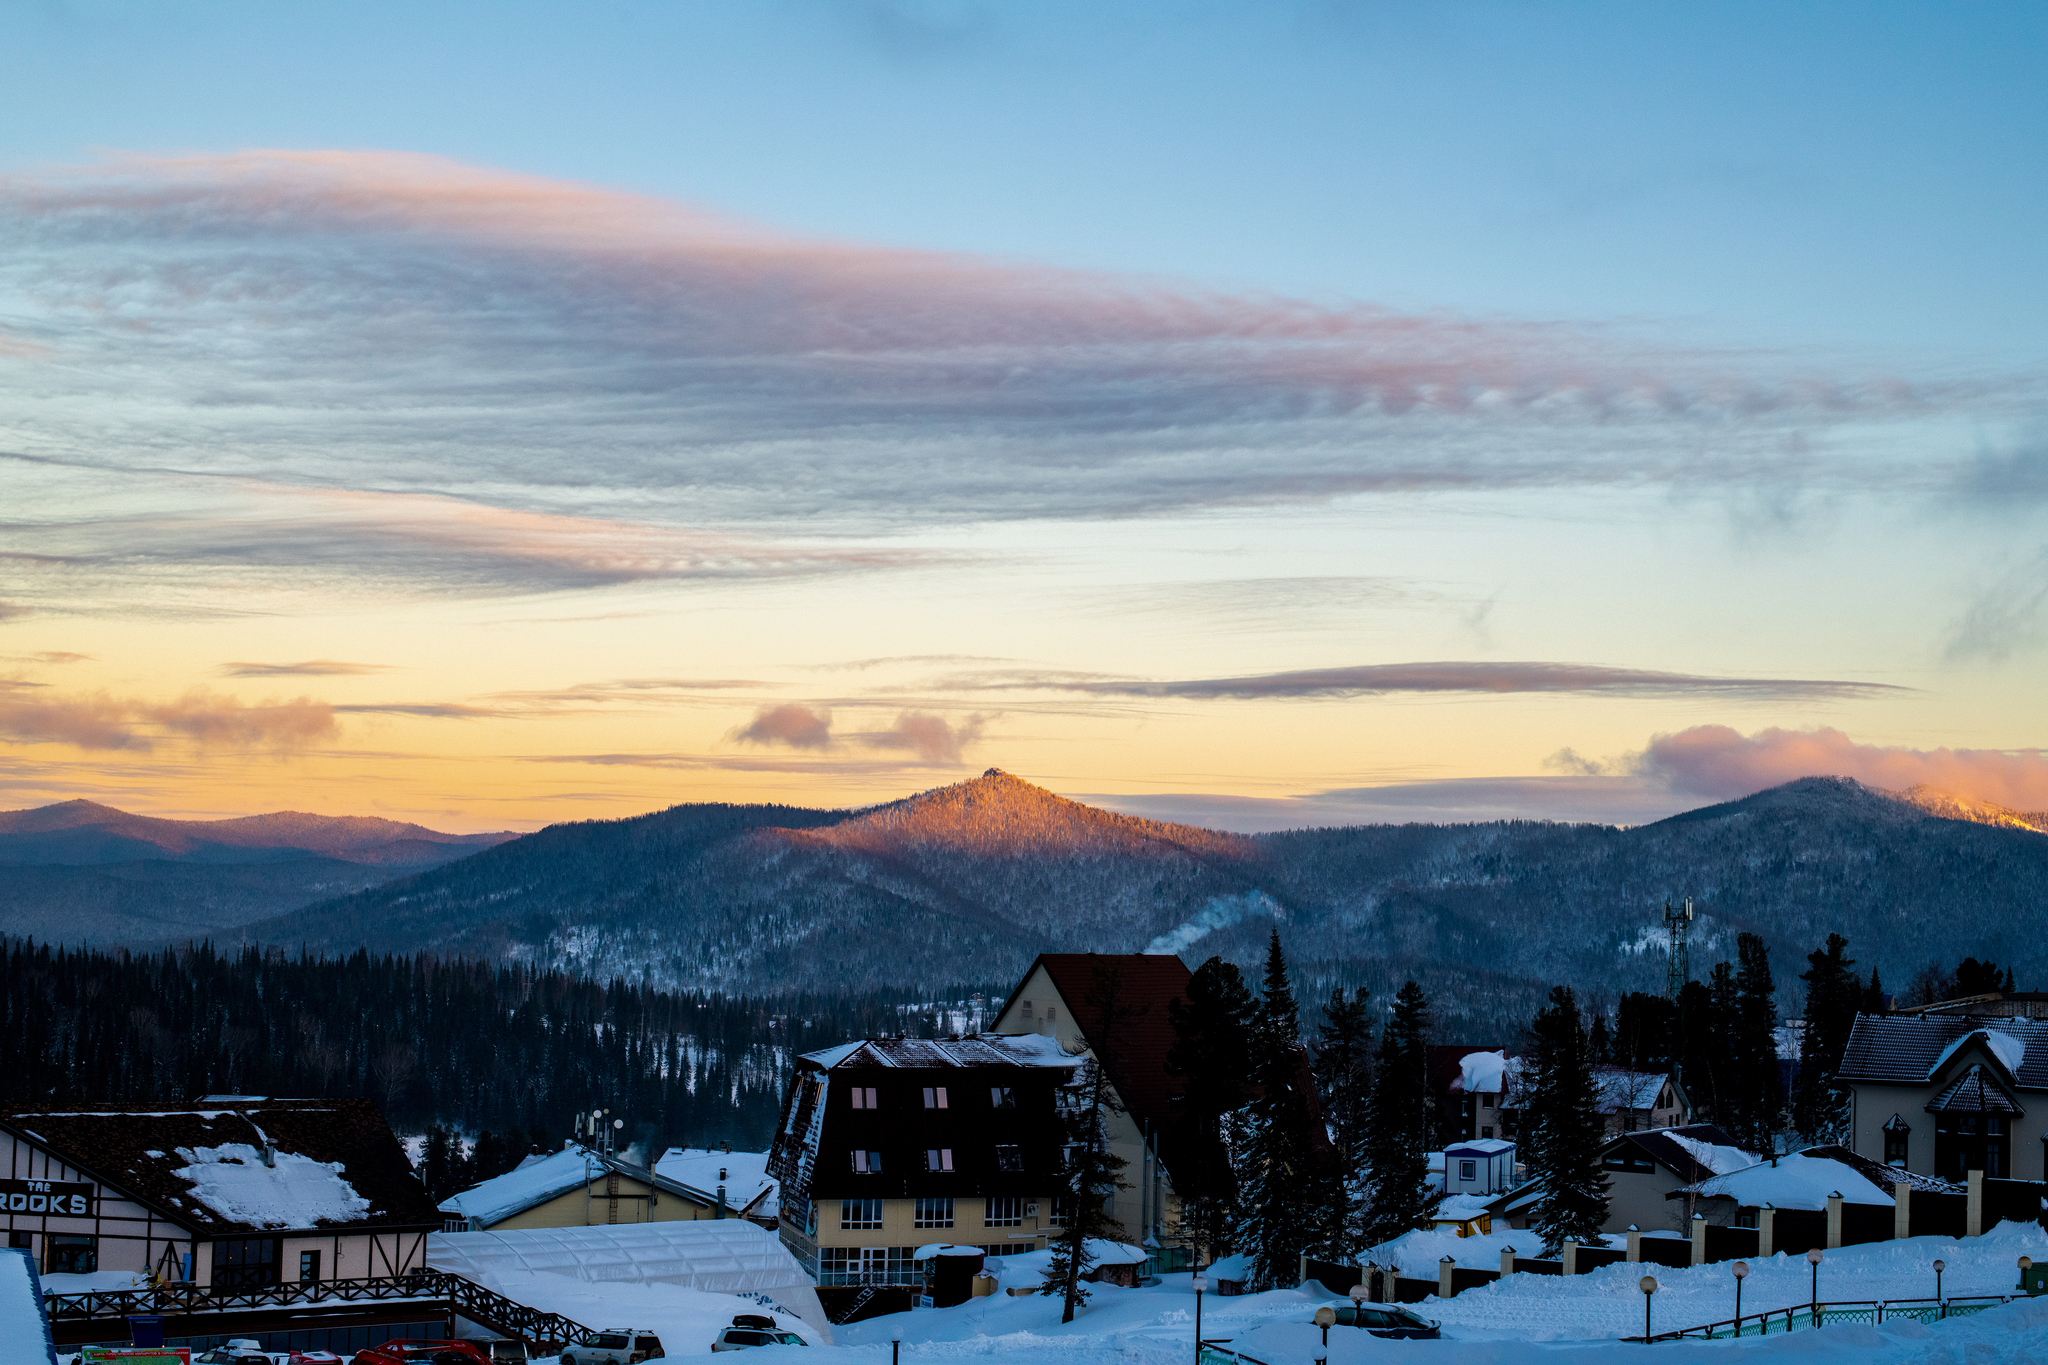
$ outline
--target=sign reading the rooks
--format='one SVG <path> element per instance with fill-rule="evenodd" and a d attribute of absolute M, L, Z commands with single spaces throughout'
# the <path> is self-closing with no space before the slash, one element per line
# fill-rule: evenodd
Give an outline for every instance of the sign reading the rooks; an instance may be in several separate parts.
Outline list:
<path fill-rule="evenodd" d="M 0 1208 L 8 1213 L 70 1217 L 89 1217 L 93 1215 L 94 1187 L 91 1183 L 42 1180 L 0 1179 Z"/>

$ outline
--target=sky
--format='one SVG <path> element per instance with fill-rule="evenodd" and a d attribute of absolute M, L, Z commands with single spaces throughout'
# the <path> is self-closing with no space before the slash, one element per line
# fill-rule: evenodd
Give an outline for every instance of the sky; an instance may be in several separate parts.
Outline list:
<path fill-rule="evenodd" d="M 506 830 L 712 800 L 860 806 L 994 767 L 1119 810 L 1236 828 L 1510 816 L 1636 823 L 1819 772 L 2048 811 L 2048 269 L 2048 13 L 2036 5 L 1187 3 L 122 4 L 28 0 L 0 18 L 0 392 L 0 808 L 77 799 L 200 819 L 287 808 Z"/>

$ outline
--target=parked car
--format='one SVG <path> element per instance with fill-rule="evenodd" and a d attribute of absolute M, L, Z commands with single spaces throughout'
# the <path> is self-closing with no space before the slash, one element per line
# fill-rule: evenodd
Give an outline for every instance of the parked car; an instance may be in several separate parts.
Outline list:
<path fill-rule="evenodd" d="M 475 1343 L 485 1349 L 494 1365 L 525 1365 L 530 1358 L 526 1345 L 523 1341 L 509 1338 L 496 1338 L 479 1342 Z"/>
<path fill-rule="evenodd" d="M 490 1358 L 475 1342 L 454 1340 L 394 1339 L 383 1344 L 358 1351 L 354 1357 L 354 1365 L 492 1365 Z"/>
<path fill-rule="evenodd" d="M 292 1351 L 287 1365 L 344 1365 L 342 1357 L 334 1352 L 317 1349 L 300 1349 Z"/>
<path fill-rule="evenodd" d="M 255 1339 L 232 1339 L 222 1347 L 208 1348 L 193 1355 L 193 1365 L 273 1365 L 271 1356 L 263 1350 Z"/>
<path fill-rule="evenodd" d="M 1392 1339 L 1436 1339 L 1441 1337 L 1440 1323 L 1422 1317 L 1403 1305 L 1363 1303 L 1334 1308 L 1337 1327 L 1363 1328 L 1373 1336 Z"/>
<path fill-rule="evenodd" d="M 572 1347 L 564 1350 L 559 1358 L 560 1365 L 637 1365 L 641 1362 L 665 1358 L 665 1354 L 659 1337 L 652 1332 L 643 1330 L 606 1330 L 598 1332 L 598 1341 L 593 1345 Z"/>
<path fill-rule="evenodd" d="M 713 1352 L 732 1351 L 772 1345 L 808 1345 L 804 1338 L 795 1332 L 762 1328 L 733 1326 L 722 1330 L 711 1346 Z"/>

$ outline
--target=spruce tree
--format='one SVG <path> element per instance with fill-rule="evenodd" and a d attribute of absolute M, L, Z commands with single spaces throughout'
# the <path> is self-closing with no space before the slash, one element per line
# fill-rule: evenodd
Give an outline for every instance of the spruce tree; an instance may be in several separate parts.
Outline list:
<path fill-rule="evenodd" d="M 1369 1008 L 1370 992 L 1361 986 L 1347 995 L 1342 986 L 1334 988 L 1325 1006 L 1314 1055 L 1315 1074 L 1338 1165 L 1338 1178 L 1334 1183 L 1335 1205 L 1328 1213 L 1323 1230 L 1321 1255 L 1334 1259 L 1359 1248 L 1361 1231 L 1358 1218 L 1360 1187 L 1359 1177 L 1364 1167 L 1366 1130 L 1371 1101 L 1371 1064 L 1372 1024 Z"/>
<path fill-rule="evenodd" d="M 1306 1052 L 1301 1042 L 1299 1016 L 1276 927 L 1271 934 L 1263 989 L 1252 1033 L 1252 1078 L 1256 1093 L 1248 1111 L 1240 1173 L 1239 1248 L 1251 1258 L 1249 1280 L 1259 1288 L 1290 1287 L 1297 1281 L 1300 1255 L 1319 1242 L 1330 1204 L 1342 1202 L 1329 1193 L 1334 1172 L 1326 1142 L 1316 1140 L 1318 1119 Z"/>
<path fill-rule="evenodd" d="M 1589 1036 L 1589 1048 L 1592 1059 L 1596 1066 L 1612 1065 L 1613 1061 L 1613 1042 L 1604 1011 L 1595 1012 Z"/>
<path fill-rule="evenodd" d="M 1376 1245 L 1425 1225 L 1438 1198 L 1428 1188 L 1428 1147 L 1432 1128 L 1427 1071 L 1427 1040 L 1431 1014 L 1425 995 L 1415 981 L 1408 980 L 1397 995 L 1391 1019 L 1383 1030 L 1373 1065 L 1371 1106 L 1364 1133 L 1368 1185 L 1362 1217 L 1362 1235 L 1366 1245 Z"/>
<path fill-rule="evenodd" d="M 1231 1118 L 1251 1102 L 1251 1026 L 1258 1005 L 1236 966 L 1214 955 L 1195 971 L 1182 998 L 1168 1004 L 1175 1037 L 1166 1057 L 1167 1070 L 1182 1081 L 1177 1129 L 1182 1158 L 1173 1171 L 1176 1191 L 1182 1196 L 1182 1224 L 1211 1259 L 1229 1251 L 1236 1214 L 1238 1187 L 1230 1150 Z"/>
<path fill-rule="evenodd" d="M 1075 1081 L 1060 1090 L 1059 1109 L 1063 1137 L 1061 1165 L 1055 1181 L 1062 1207 L 1060 1233 L 1049 1242 L 1050 1255 L 1041 1291 L 1062 1296 L 1064 1322 L 1071 1322 L 1078 1307 L 1090 1297 L 1084 1278 L 1094 1262 L 1087 1245 L 1090 1240 L 1127 1236 L 1111 1211 L 1115 1193 L 1129 1186 L 1120 1175 L 1127 1162 L 1109 1148 L 1108 1119 L 1125 1111 L 1108 1078 L 1108 1070 L 1117 1064 L 1124 1025 L 1144 1012 L 1124 1005 L 1120 969 L 1112 965 L 1098 965 L 1086 1002 L 1098 1016 L 1097 1046 L 1079 1067 Z"/>
<path fill-rule="evenodd" d="M 1792 1096 L 1793 1124 L 1810 1142 L 1835 1143 L 1845 1136 L 1850 1093 L 1837 1077 L 1862 992 L 1861 984 L 1851 971 L 1855 961 L 1846 957 L 1846 939 L 1831 932 L 1823 948 L 1808 954 L 1809 970 L 1800 976 L 1807 986 L 1801 1053 Z"/>
<path fill-rule="evenodd" d="M 1766 945 L 1759 935 L 1745 932 L 1738 935 L 1737 999 L 1731 1051 L 1736 1081 L 1735 1103 L 1728 1119 L 1731 1133 L 1740 1144 L 1758 1152 L 1771 1149 L 1784 1107 L 1783 1086 L 1777 1052 L 1775 992 Z"/>
<path fill-rule="evenodd" d="M 1604 1121 L 1598 1111 L 1589 1053 L 1578 1008 L 1570 988 L 1553 987 L 1549 1006 L 1537 1014 L 1532 1026 L 1535 1045 L 1523 1129 L 1531 1170 L 1543 1182 L 1544 1196 L 1532 1228 L 1542 1239 L 1542 1255 L 1557 1256 L 1566 1240 L 1588 1240 L 1600 1232 L 1608 1211 L 1608 1180 L 1599 1163 L 1599 1152 L 1604 1143 Z"/>

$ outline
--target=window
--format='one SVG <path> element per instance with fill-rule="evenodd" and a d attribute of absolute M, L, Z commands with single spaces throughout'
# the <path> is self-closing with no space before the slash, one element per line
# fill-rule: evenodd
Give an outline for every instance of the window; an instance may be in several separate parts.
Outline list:
<path fill-rule="evenodd" d="M 1462 1181 L 1472 1181 L 1476 1179 L 1476 1162 L 1472 1160 L 1459 1160 L 1459 1174 L 1458 1178 Z"/>
<path fill-rule="evenodd" d="M 992 1196 L 985 1199 L 984 1225 L 991 1227 L 1016 1227 L 1022 1225 L 1023 1211 L 1023 1199 L 1019 1196 Z"/>
<path fill-rule="evenodd" d="M 1905 1168 L 1909 1160 L 1911 1129 L 1896 1116 L 1884 1127 L 1884 1164 Z"/>
<path fill-rule="evenodd" d="M 1015 1092 L 1013 1087 L 991 1087 L 991 1099 L 992 1107 L 998 1109 L 1015 1109 Z"/>
<path fill-rule="evenodd" d="M 1734 1219 L 1734 1226 L 1738 1228 L 1754 1229 L 1758 1227 L 1758 1208 L 1737 1208 Z"/>
<path fill-rule="evenodd" d="M 1026 998 L 1022 1003 L 1022 1015 L 1024 1019 L 1029 1020 L 1033 1018 L 1033 1002 Z"/>
<path fill-rule="evenodd" d="M 1057 1011 L 1055 1007 L 1048 1006 L 1045 1012 L 1045 1020 L 1050 1023 L 1056 1021 L 1057 1017 Z"/>
<path fill-rule="evenodd" d="M 321 1252 L 317 1250 L 306 1250 L 300 1252 L 299 1263 L 299 1283 L 317 1283 L 320 1279 Z"/>
<path fill-rule="evenodd" d="M 26 1230 L 10 1230 L 8 1237 L 8 1245 L 9 1249 L 33 1250 L 33 1233 Z"/>
<path fill-rule="evenodd" d="M 884 1285 L 917 1286 L 922 1284 L 921 1270 L 911 1258 L 914 1247 L 820 1247 L 820 1285 L 880 1284 Z"/>
<path fill-rule="evenodd" d="M 1067 1227 L 1071 1205 L 1070 1196 L 1056 1194 L 1051 1201 L 1048 1221 L 1053 1227 Z"/>
<path fill-rule="evenodd" d="M 1063 1086 L 1055 1090 L 1055 1104 L 1059 1111 L 1070 1113 L 1077 1112 L 1088 1107 L 1088 1090 L 1083 1086 Z"/>
<path fill-rule="evenodd" d="M 841 1228 L 848 1230 L 881 1229 L 883 1212 L 883 1201 L 879 1199 L 851 1199 L 842 1201 Z"/>
<path fill-rule="evenodd" d="M 926 1149 L 927 1168 L 928 1172 L 938 1172 L 951 1173 L 953 1169 L 953 1156 L 952 1149 Z"/>
<path fill-rule="evenodd" d="M 950 1198 L 931 1198 L 921 1197 L 916 1200 L 914 1226 L 918 1228 L 950 1228 L 954 1226 L 954 1200 Z"/>
<path fill-rule="evenodd" d="M 1484 1126 L 1481 1130 L 1481 1135 L 1482 1139 L 1492 1139 L 1495 1135 L 1495 1131 L 1493 1127 L 1489 1126 Z"/>
<path fill-rule="evenodd" d="M 277 1239 L 229 1239 L 214 1242 L 212 1285 L 218 1289 L 240 1289 L 276 1285 L 281 1278 L 279 1262 L 281 1245 Z"/>
<path fill-rule="evenodd" d="M 995 1148 L 997 1170 L 1005 1172 L 1021 1172 L 1024 1168 L 1020 1147 L 1008 1145 L 1000 1145 Z"/>
<path fill-rule="evenodd" d="M 1482 1107 L 1490 1110 L 1495 1108 L 1495 1094 L 1488 1092 L 1480 1095 Z"/>
<path fill-rule="evenodd" d="M 48 1273 L 90 1274 L 97 1271 L 97 1239 L 93 1236 L 71 1235 L 53 1235 L 49 1238 L 48 1253 Z"/>
<path fill-rule="evenodd" d="M 882 1156 L 879 1151 L 857 1149 L 852 1152 L 852 1168 L 856 1173 L 867 1174 L 880 1174 L 882 1170 Z"/>
<path fill-rule="evenodd" d="M 875 1087 L 851 1087 L 852 1108 L 872 1110 L 878 1108 L 876 1092 Z"/>
<path fill-rule="evenodd" d="M 947 1109 L 949 1105 L 947 1087 L 925 1087 L 923 1091 L 923 1100 L 925 1109 Z"/>

